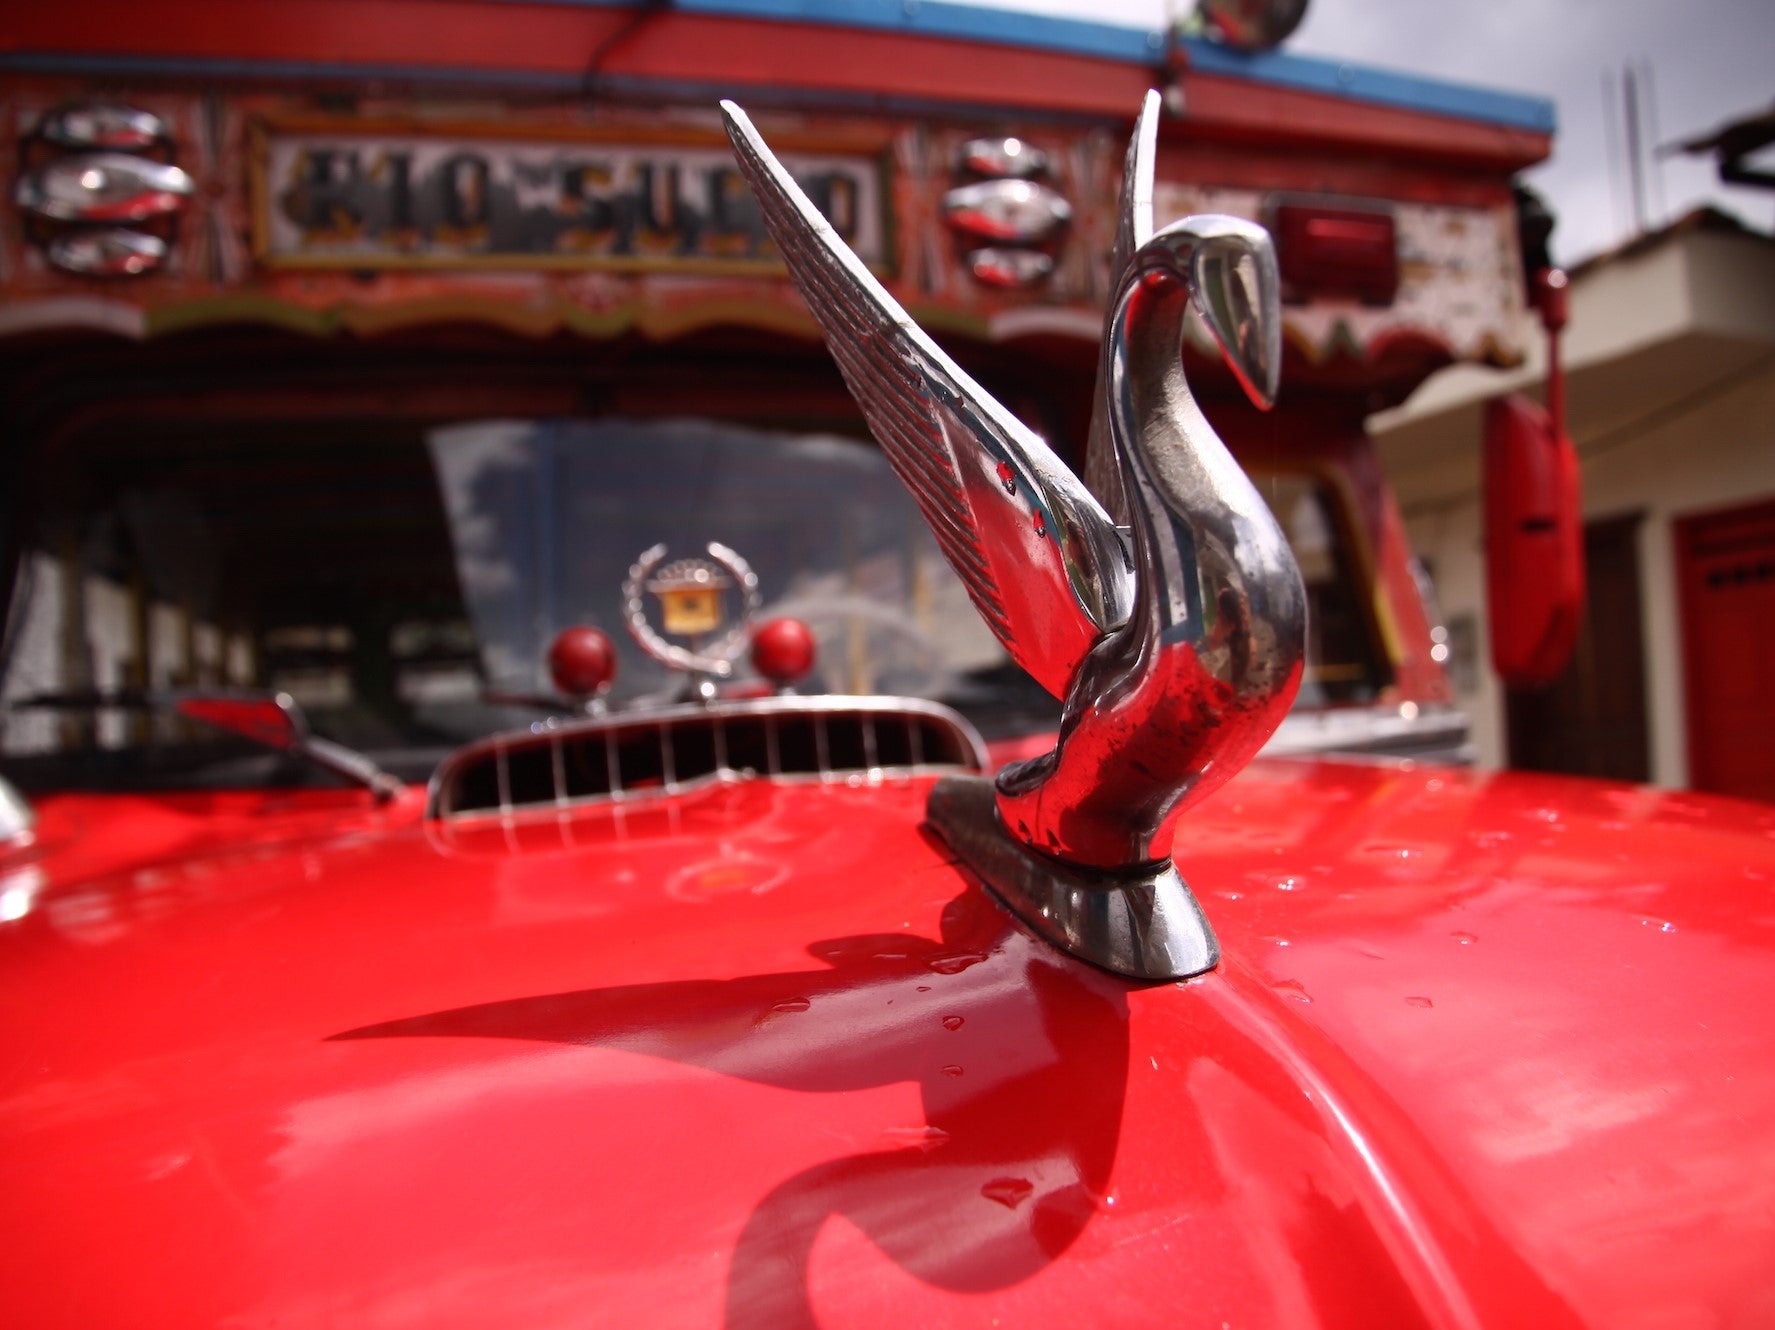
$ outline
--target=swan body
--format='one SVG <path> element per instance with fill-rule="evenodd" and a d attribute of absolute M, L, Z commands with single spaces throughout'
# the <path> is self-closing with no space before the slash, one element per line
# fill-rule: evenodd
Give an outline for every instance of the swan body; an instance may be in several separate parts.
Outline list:
<path fill-rule="evenodd" d="M 986 620 L 1017 661 L 1066 702 L 1054 751 L 1004 770 L 993 785 L 978 777 L 944 778 L 931 792 L 930 822 L 1013 911 L 1060 946 L 1106 969 L 1142 978 L 1170 978 L 1208 968 L 1218 957 L 1211 930 L 1169 858 L 1177 814 L 1240 770 L 1274 731 L 1298 691 L 1304 657 L 1305 593 L 1282 529 L 1196 404 L 1181 367 L 1185 319 L 1193 309 L 1214 336 L 1236 378 L 1260 408 L 1274 401 L 1280 357 L 1279 285 L 1272 245 L 1262 228 L 1236 217 L 1198 215 L 1153 232 L 1150 211 L 1159 99 L 1149 92 L 1129 150 L 1085 486 L 922 333 L 814 210 L 735 105 L 723 103 L 729 131 L 772 234 L 865 415 Z M 1127 545 L 1111 513 L 1126 516 Z"/>

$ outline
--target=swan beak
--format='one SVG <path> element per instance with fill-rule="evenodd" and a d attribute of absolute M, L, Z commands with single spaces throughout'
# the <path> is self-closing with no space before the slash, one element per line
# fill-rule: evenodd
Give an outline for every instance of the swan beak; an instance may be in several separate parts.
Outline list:
<path fill-rule="evenodd" d="M 1281 323 L 1278 268 L 1272 243 L 1264 228 L 1232 217 L 1219 217 L 1198 240 L 1190 260 L 1197 307 L 1243 390 L 1259 409 L 1268 410 L 1277 397 L 1281 361 Z"/>

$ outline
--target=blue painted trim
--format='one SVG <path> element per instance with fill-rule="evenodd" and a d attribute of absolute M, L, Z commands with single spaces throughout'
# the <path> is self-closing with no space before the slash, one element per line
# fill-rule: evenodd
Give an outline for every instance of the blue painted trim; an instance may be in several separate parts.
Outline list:
<path fill-rule="evenodd" d="M 1484 121 L 1551 134 L 1556 128 L 1555 109 L 1552 99 L 1436 80 L 1400 72 L 1272 51 L 1246 54 L 1207 40 L 1186 40 L 1190 69 L 1459 118 Z"/>
<path fill-rule="evenodd" d="M 1141 64 L 1153 64 L 1166 48 L 1164 32 L 1072 18 L 953 3 L 948 0 L 668 0 L 673 12 L 718 17 L 759 19 L 957 39 L 1046 50 Z M 576 7 L 636 9 L 638 0 L 490 0 L 494 3 L 522 4 L 537 3 Z"/>
<path fill-rule="evenodd" d="M 1081 20 L 951 3 L 946 0 L 671 0 L 675 11 L 716 16 L 757 18 L 965 40 L 1088 56 L 1156 67 L 1166 47 L 1163 33 Z M 1182 42 L 1192 70 L 1426 113 L 1551 134 L 1555 127 L 1553 103 L 1548 99 L 1426 79 L 1403 73 L 1278 52 L 1242 53 L 1210 41 L 1189 39 Z M 49 53 L 0 53 L 0 68 L 40 71 L 77 68 L 101 72 L 207 72 L 220 77 L 378 77 L 437 80 L 486 85 L 574 87 L 578 79 L 530 71 L 492 71 L 273 61 L 84 56 L 59 58 Z M 540 0 L 548 4 L 601 7 L 632 6 L 635 0 Z M 498 3 L 535 3 L 539 0 L 494 0 Z"/>

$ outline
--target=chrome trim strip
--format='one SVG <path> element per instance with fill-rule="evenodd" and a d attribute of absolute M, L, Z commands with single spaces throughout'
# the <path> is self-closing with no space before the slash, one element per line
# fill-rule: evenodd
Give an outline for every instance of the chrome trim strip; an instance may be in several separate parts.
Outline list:
<path fill-rule="evenodd" d="M 1261 752 L 1265 756 L 1329 754 L 1386 757 L 1414 757 L 1455 762 L 1470 761 L 1468 720 L 1464 713 L 1452 707 L 1424 707 L 1409 714 L 1398 705 L 1297 711 L 1286 717 Z"/>
<path fill-rule="evenodd" d="M 489 736 L 458 749 L 441 762 L 428 783 L 426 818 L 509 817 L 520 814 L 623 802 L 653 793 L 668 796 L 751 775 L 791 783 L 874 784 L 958 771 L 957 763 L 927 761 L 918 720 L 933 721 L 954 736 L 964 761 L 961 769 L 984 773 L 988 760 L 983 739 L 967 720 L 941 703 L 898 697 L 776 696 L 766 698 L 679 705 L 652 710 L 617 712 L 534 731 L 526 730 Z M 710 773 L 681 779 L 670 735 L 677 726 L 708 727 L 716 732 L 734 720 L 762 721 L 768 770 L 763 773 L 735 770 L 729 763 L 730 752 L 725 737 L 715 744 L 716 765 Z M 865 768 L 833 770 L 827 720 L 839 716 L 858 716 L 866 735 L 874 731 L 881 716 L 899 718 L 909 730 L 910 763 L 888 767 L 879 762 L 878 742 L 865 741 Z M 662 782 L 658 791 L 634 791 L 623 787 L 616 740 L 622 733 L 656 733 L 661 750 Z M 608 790 L 575 798 L 566 792 L 565 746 L 577 740 L 603 742 Z M 522 803 L 513 801 L 510 755 L 541 748 L 551 749 L 552 798 Z M 805 773 L 783 771 L 778 722 L 787 716 L 811 720 L 816 750 L 815 770 Z M 458 813 L 454 796 L 464 770 L 493 761 L 499 802 L 497 806 Z"/>
<path fill-rule="evenodd" d="M 94 230 L 83 229 L 56 236 L 46 245 L 46 254 L 51 265 L 62 270 L 88 276 L 127 277 L 151 272 L 164 265 L 169 249 L 160 237 L 117 227 L 107 227 Z"/>
<path fill-rule="evenodd" d="M 35 813 L 30 804 L 4 777 L 0 777 L 0 848 L 26 841 L 35 826 Z"/>
<path fill-rule="evenodd" d="M 89 103 L 61 107 L 47 114 L 36 131 L 44 140 L 62 147 L 77 149 L 104 149 L 129 152 L 144 150 L 171 137 L 165 122 L 152 112 L 113 103 Z"/>
<path fill-rule="evenodd" d="M 178 167 L 121 153 L 101 152 L 62 157 L 20 177 L 14 189 L 14 201 L 21 209 L 52 221 L 132 223 L 181 212 L 196 192 L 191 176 Z"/>

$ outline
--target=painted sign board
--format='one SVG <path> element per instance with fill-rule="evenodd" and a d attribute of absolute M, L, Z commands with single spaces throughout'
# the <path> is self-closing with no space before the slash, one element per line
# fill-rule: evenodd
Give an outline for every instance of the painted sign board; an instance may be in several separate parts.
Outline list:
<path fill-rule="evenodd" d="M 712 135 L 627 136 L 549 131 L 534 135 L 478 126 L 376 125 L 341 122 L 259 123 L 254 133 L 255 253 L 261 262 L 279 266 L 369 269 L 392 267 L 541 267 L 752 271 L 777 264 L 755 202 L 737 170 L 725 141 Z M 784 153 L 786 163 L 834 226 L 872 267 L 885 267 L 888 255 L 884 161 L 877 151 L 837 148 Z"/>

